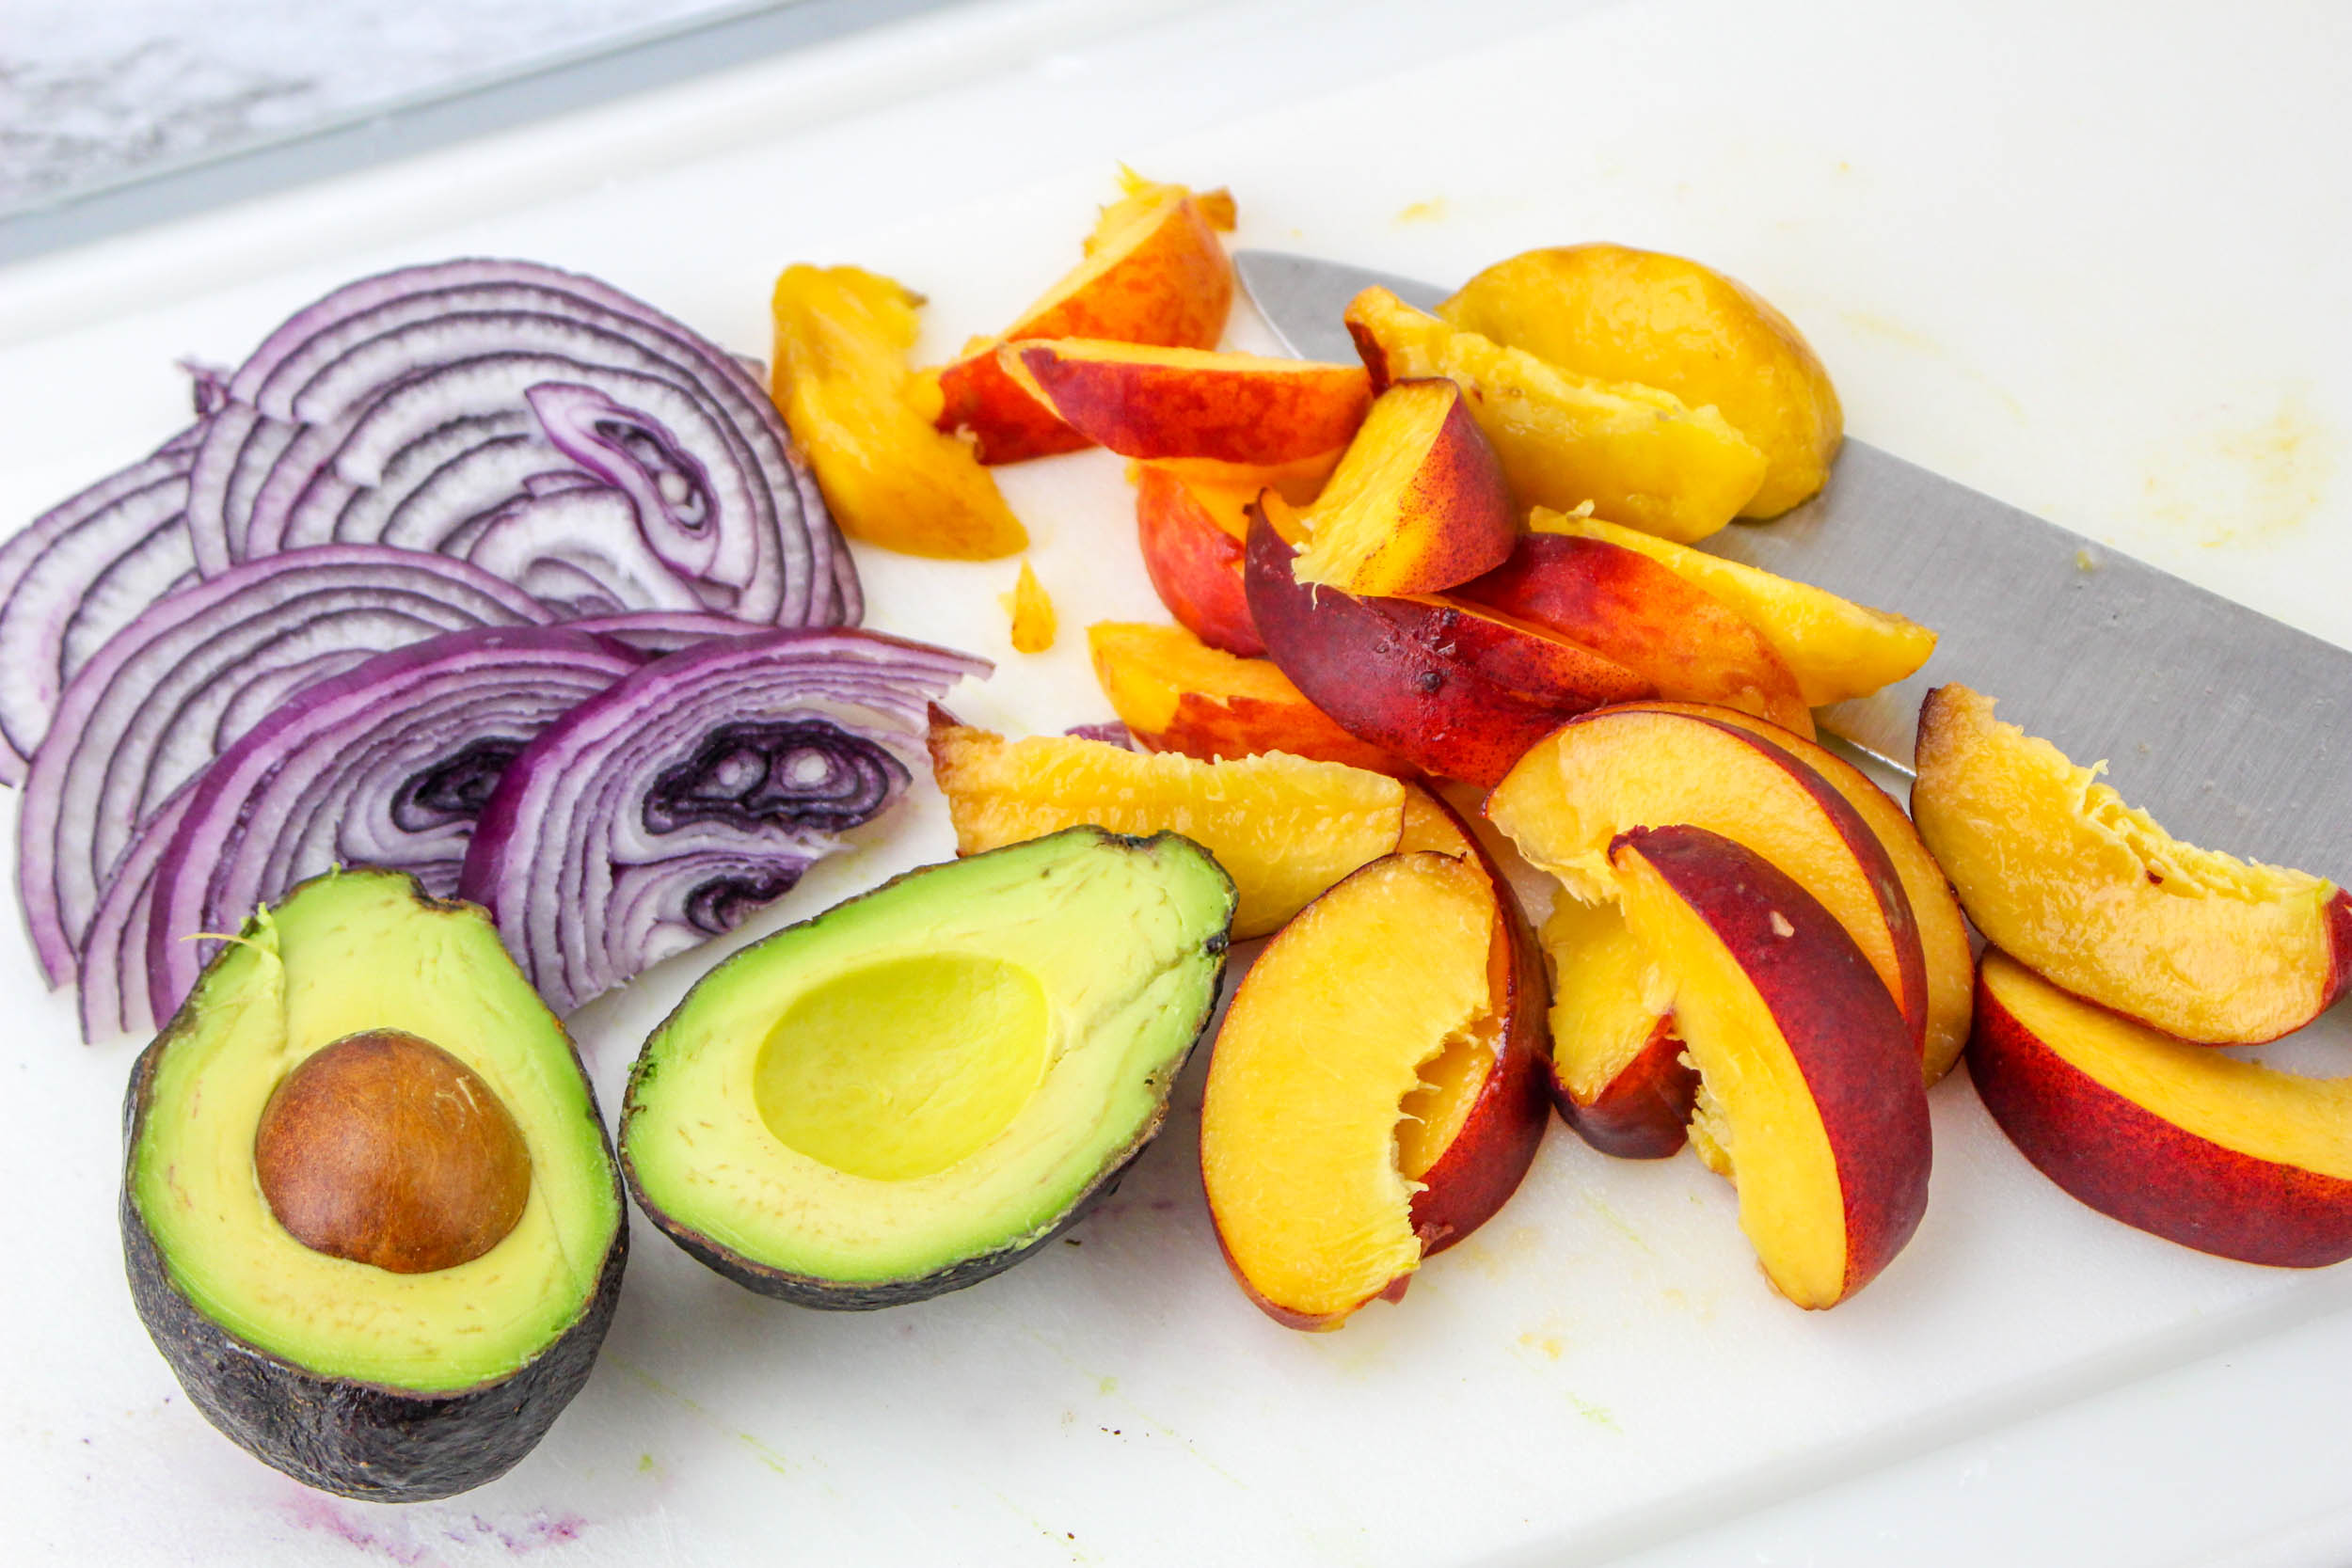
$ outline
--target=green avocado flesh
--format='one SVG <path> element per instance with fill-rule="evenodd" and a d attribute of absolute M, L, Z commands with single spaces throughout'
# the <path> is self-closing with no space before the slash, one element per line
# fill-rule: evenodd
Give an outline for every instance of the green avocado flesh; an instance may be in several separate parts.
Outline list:
<path fill-rule="evenodd" d="M 1156 1131 L 1173 1078 L 1215 1003 L 1234 900 L 1231 879 L 1198 845 L 1168 833 L 1141 841 L 1082 828 L 914 873 L 744 950 L 702 980 L 648 1041 L 633 1070 L 621 1135 L 622 1162 L 644 1205 L 675 1238 L 716 1247 L 760 1269 L 816 1281 L 863 1285 L 923 1279 L 992 1254 L 1010 1253 L 1050 1231 Z"/>
<path fill-rule="evenodd" d="M 588 1307 L 622 1218 L 615 1180 L 589 1086 L 564 1033 L 504 952 L 487 917 L 473 906 L 427 900 L 405 875 L 357 870 L 314 879 L 254 919 L 210 967 L 161 1041 L 130 1157 L 131 1198 L 175 1286 L 203 1316 L 240 1338 L 316 1374 L 428 1394 L 467 1388 L 513 1374 L 562 1337 Z M 462 1061 L 496 1092 L 521 1132 L 530 1161 L 530 1192 L 515 1227 L 477 1259 L 435 1272 L 402 1275 L 311 1250 L 279 1226 L 256 1176 L 256 1131 L 275 1086 L 312 1052 L 351 1034 L 388 1029 L 417 1035 Z"/>

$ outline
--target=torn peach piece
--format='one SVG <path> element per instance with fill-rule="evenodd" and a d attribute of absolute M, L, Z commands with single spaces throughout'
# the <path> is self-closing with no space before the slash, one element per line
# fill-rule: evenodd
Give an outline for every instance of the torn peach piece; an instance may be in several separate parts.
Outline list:
<path fill-rule="evenodd" d="M 1129 477 L 1136 485 L 1138 542 L 1148 575 L 1164 605 L 1181 625 L 1213 647 L 1245 657 L 1262 657 L 1265 650 L 1248 611 L 1242 572 L 1248 505 L 1269 487 L 1299 505 L 1311 501 L 1340 457 L 1336 449 L 1295 463 L 1278 466 L 1242 466 L 1205 460 L 1177 459 L 1130 465 Z"/>
<path fill-rule="evenodd" d="M 1921 834 L 1987 940 L 2065 989 L 2166 1033 L 2204 1044 L 2261 1043 L 2298 1028 L 2335 1002 L 2352 976 L 2352 896 L 2318 876 L 2251 863 L 2180 842 L 2052 745 L 1995 718 L 1991 698 L 1951 684 L 1929 692 L 1919 721 L 1912 811 Z"/>
<path fill-rule="evenodd" d="M 1098 684 L 1136 742 L 1148 750 L 1173 752 L 1210 761 L 1276 751 L 1394 774 L 1408 771 L 1402 762 L 1343 732 L 1303 696 L 1269 659 L 1238 657 L 1208 645 L 1181 627 L 1099 622 L 1087 634 Z"/>
<path fill-rule="evenodd" d="M 1747 620 L 1772 646 L 1795 676 L 1805 705 L 1814 708 L 1867 695 L 1915 673 L 1934 651 L 1936 633 L 1906 617 L 1856 604 L 1820 589 L 1595 517 L 1575 516 L 1539 508 L 1529 516 L 1530 531 L 1604 540 L 1644 552 L 1715 596 Z"/>
<path fill-rule="evenodd" d="M 1764 465 L 1762 480 L 1740 511 L 1746 517 L 1773 517 L 1821 488 L 1842 437 L 1842 409 L 1825 368 L 1798 329 L 1765 299 L 1734 279 L 1688 259 L 1604 243 L 1529 251 L 1484 270 L 1438 309 L 1443 320 L 1581 374 L 1660 388 L 1692 407 L 1712 406 L 1760 452 Z"/>
<path fill-rule="evenodd" d="M 1041 735 L 1015 740 L 934 720 L 929 739 L 934 775 L 948 803 L 960 855 L 969 855 L 1086 823 L 1135 836 L 1164 831 L 1181 833 L 1206 847 L 1235 881 L 1239 901 L 1232 932 L 1235 941 L 1268 934 L 1340 879 L 1392 849 L 1402 827 L 1403 785 L 1393 777 L 1277 752 L 1210 764 L 1174 753 L 1139 753 L 1096 740 Z"/>
<path fill-rule="evenodd" d="M 1029 307 L 1000 338 L 977 340 L 939 373 L 939 429 L 970 433 L 981 463 L 1006 463 L 1077 450 L 1089 444 L 1008 375 L 995 351 L 1004 341 L 1084 338 L 1207 349 L 1215 346 L 1222 332 L 1233 292 L 1232 274 L 1217 232 L 1232 226 L 1232 199 L 1222 191 L 1196 194 L 1185 187 L 1149 182 L 1123 172 L 1124 197 L 1104 210 L 1086 245 L 1086 260 Z"/>
<path fill-rule="evenodd" d="M 1011 378 L 1080 436 L 1121 455 L 1137 460 L 1190 459 L 1261 466 L 1290 464 L 1343 448 L 1354 435 L 1373 399 L 1362 367 L 1095 340 L 1068 339 L 1009 342 L 997 352 Z"/>
<path fill-rule="evenodd" d="M 1766 469 L 1763 455 L 1710 406 L 1691 407 L 1657 388 L 1583 376 L 1411 309 L 1387 290 L 1367 290 L 1349 306 L 1347 322 L 1377 388 L 1408 377 L 1450 377 L 1463 387 L 1470 412 L 1494 449 L 1519 505 L 1572 510 L 1588 505 L 1602 515 L 1679 541 L 1695 541 L 1724 528 L 1754 493 Z"/>
<path fill-rule="evenodd" d="M 1421 1085 L 1420 1069 L 1491 1009 L 1488 969 L 1493 903 L 1480 872 L 1462 861 L 1429 851 L 1389 856 L 1365 866 L 1307 908 L 1262 953 L 1238 989 L 1216 1041 L 1201 1114 L 1200 1156 L 1204 1186 L 1219 1242 L 1243 1290 L 1268 1313 L 1292 1327 L 1330 1330 L 1372 1298 L 1399 1291 L 1424 1254 L 1412 1216 L 1414 1184 L 1398 1166 L 1399 1105 Z"/>
<path fill-rule="evenodd" d="M 917 336 L 917 295 L 892 280 L 859 268 L 793 265 L 779 277 L 772 297 L 774 337 L 771 396 L 810 464 L 834 519 L 851 538 L 909 554 L 967 560 L 994 559 L 1026 548 L 1026 533 L 966 444 L 933 430 L 918 405 L 925 390 L 904 361 Z"/>

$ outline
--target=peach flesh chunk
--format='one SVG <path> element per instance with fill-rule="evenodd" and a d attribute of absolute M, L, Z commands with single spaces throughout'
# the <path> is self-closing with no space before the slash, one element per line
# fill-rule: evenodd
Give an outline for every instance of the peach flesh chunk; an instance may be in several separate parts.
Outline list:
<path fill-rule="evenodd" d="M 1097 682 L 1136 741 L 1148 750 L 1174 752 L 1209 761 L 1275 751 L 1390 773 L 1403 773 L 1406 765 L 1343 731 L 1306 699 L 1269 659 L 1239 657 L 1209 645 L 1180 626 L 1100 622 L 1088 630 L 1089 647 Z"/>
<path fill-rule="evenodd" d="M 1573 510 L 1588 504 L 1603 515 L 1687 543 L 1723 529 L 1750 499 L 1766 472 L 1765 456 L 1711 406 L 1692 407 L 1655 387 L 1587 377 L 1411 309 L 1385 289 L 1365 290 L 1349 307 L 1346 323 L 1377 386 L 1410 377 L 1448 377 L 1464 387 L 1472 415 L 1495 450 L 1519 504 Z"/>
<path fill-rule="evenodd" d="M 1284 465 L 1343 447 L 1353 436 L 1372 398 L 1368 378 L 1360 366 L 1271 358 L 1200 349 L 1071 339 L 1008 343 L 999 353 L 1013 379 L 1079 435 L 1122 456 L 1150 460 L 1193 459 L 1244 465 Z"/>
<path fill-rule="evenodd" d="M 1723 601 L 1759 631 L 1793 673 L 1806 706 L 1818 707 L 1870 694 L 1918 671 L 1935 648 L 1936 633 L 1902 616 L 1859 605 L 1815 587 L 1594 517 L 1581 517 L 1538 508 L 1528 517 L 1530 531 L 1604 540 L 1642 551 Z"/>
<path fill-rule="evenodd" d="M 1927 1026 L 1922 1053 L 1923 1079 L 1931 1086 L 1950 1070 L 1968 1042 L 1976 987 L 1976 960 L 1966 922 L 1949 882 L 1902 807 L 1858 768 L 1821 745 L 1787 733 L 1746 715 L 1701 705 L 1662 702 L 1630 705 L 1646 710 L 1685 713 L 1746 729 L 1778 745 L 1812 768 L 1858 812 L 1886 851 L 1901 881 L 1921 939 L 1927 987 Z"/>
<path fill-rule="evenodd" d="M 1274 753 L 1210 764 L 1173 753 L 1142 754 L 1095 740 L 1042 736 L 1009 742 L 992 733 L 934 721 L 930 739 L 934 774 L 948 803 L 960 855 L 968 855 L 1089 823 L 1133 836 L 1166 831 L 1181 833 L 1206 847 L 1235 881 L 1238 897 L 1233 940 L 1268 935 L 1338 880 L 1391 850 L 1403 827 L 1403 785 L 1394 779 L 1351 767 Z"/>
<path fill-rule="evenodd" d="M 1298 518 L 1311 542 L 1293 565 L 1296 580 L 1359 595 L 1395 595 L 1434 592 L 1474 578 L 1507 560 L 1518 533 L 1518 516 L 1493 451 L 1470 417 L 1459 388 L 1442 379 L 1398 382 L 1377 397 L 1319 497 Z"/>
<path fill-rule="evenodd" d="M 1925 1209 L 1931 1156 L 1928 1109 L 1908 1029 L 1851 941 L 1817 901 L 1756 853 L 1702 829 L 1637 829 L 1620 838 L 1611 855 L 1621 876 L 1628 924 L 1655 964 L 1672 980 L 1675 1018 L 1713 1104 L 1710 1131 L 1738 1190 L 1741 1226 L 1773 1286 L 1796 1306 L 1825 1309 L 1865 1286 L 1907 1242 Z"/>
<path fill-rule="evenodd" d="M 917 406 L 918 385 L 904 357 L 916 340 L 918 296 L 891 279 L 856 268 L 793 265 L 779 276 L 771 300 L 774 339 L 771 398 L 812 466 L 834 519 L 851 538 L 911 554 L 962 560 L 995 559 L 1025 548 L 1027 534 L 967 445 L 934 429 Z"/>
<path fill-rule="evenodd" d="M 1623 1158 L 1666 1158 L 1682 1148 L 1698 1083 L 1697 1074 L 1682 1060 L 1683 1049 L 1671 1015 L 1671 989 L 1651 965 L 1616 903 L 1589 905 L 1563 895 L 1540 934 L 1555 977 L 1550 1017 L 1553 1100 L 1564 1119 L 1599 1151 Z"/>
<path fill-rule="evenodd" d="M 1458 859 L 1420 851 L 1375 861 L 1312 904 L 1263 952 L 1238 989 L 1214 1048 L 1201 1117 L 1202 1177 L 1219 1240 L 1245 1291 L 1273 1316 L 1295 1328 L 1334 1328 L 1359 1306 L 1400 1286 L 1423 1256 L 1411 1213 L 1414 1185 L 1398 1166 L 1399 1105 L 1421 1084 L 1421 1069 L 1487 1011 L 1493 898 L 1480 873 Z"/>
<path fill-rule="evenodd" d="M 1986 939 L 2064 989 L 2181 1038 L 2203 1044 L 2259 1043 L 2300 1027 L 2338 999 L 2352 966 L 2352 898 L 2323 879 L 2182 844 L 2047 742 L 1994 718 L 1994 701 L 1956 684 L 1931 690 L 1922 707 L 1912 809 L 1920 832 Z"/>
<path fill-rule="evenodd" d="M 1915 1042 L 1924 1038 L 1927 1015 L 1925 961 L 1913 913 L 1891 859 L 1859 814 L 1821 776 L 1772 739 L 1715 718 L 1634 706 L 1600 710 L 1571 721 L 1528 752 L 1487 800 L 1486 813 L 1532 864 L 1560 879 L 1571 895 L 1588 902 L 1607 902 L 1619 891 L 1608 847 L 1617 834 L 1638 825 L 1690 824 L 1731 839 L 1762 855 L 1826 907 L 1858 945 L 1910 1024 Z"/>
<path fill-rule="evenodd" d="M 2171 1038 L 2074 997 L 1994 948 L 1984 955 L 1979 1022 L 1969 1053 L 1971 1075 L 1993 1117 L 2037 1167 L 2083 1203 L 2137 1228 L 2217 1256 L 2279 1266 L 2320 1267 L 2352 1257 L 2352 1078 L 2317 1080 L 2290 1075 Z"/>

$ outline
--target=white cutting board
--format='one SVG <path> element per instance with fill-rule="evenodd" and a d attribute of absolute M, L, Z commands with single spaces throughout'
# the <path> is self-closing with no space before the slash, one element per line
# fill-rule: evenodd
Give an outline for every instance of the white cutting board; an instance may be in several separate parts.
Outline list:
<path fill-rule="evenodd" d="M 1732 1193 L 1692 1162 L 1610 1163 L 1555 1127 L 1525 1188 L 1490 1226 L 1334 1336 L 1297 1336 L 1264 1320 L 1228 1281 L 1208 1229 L 1192 1144 L 1198 1061 L 1165 1137 L 1070 1243 L 965 1293 L 882 1314 L 828 1316 L 761 1301 L 707 1273 L 641 1225 L 619 1316 L 591 1384 L 539 1450 L 504 1480 L 448 1503 L 387 1509 L 314 1495 L 248 1460 L 190 1411 L 130 1310 L 114 1228 L 118 1100 L 133 1046 L 76 1047 L 67 1001 L 42 995 L 22 943 L 0 939 L 0 1007 L 14 1019 L 0 1179 L 12 1261 L 0 1298 L 0 1535 L 31 1561 L 796 1562 L 1436 1564 L 1593 1561 L 1648 1547 L 1654 1562 L 2325 1563 L 2352 1555 L 2337 1417 L 2352 1388 L 2352 1271 L 2277 1273 L 2210 1259 L 2106 1222 L 2053 1189 L 1999 1138 L 1961 1077 L 1938 1088 L 1933 1201 L 1912 1247 L 1849 1306 L 1806 1316 L 1768 1291 L 1734 1223 Z M 290 309 L 358 272 L 468 251 L 522 255 L 600 274 L 746 352 L 764 349 L 767 285 L 787 261 L 859 261 L 929 293 L 932 351 L 995 326 L 1068 264 L 1121 158 L 1155 177 L 1232 187 L 1246 244 L 1303 248 L 1444 281 L 1525 245 L 1602 236 L 1696 254 L 1752 282 L 1796 317 L 1836 372 L 1855 433 L 2339 641 L 2351 643 L 2351 145 L 2342 110 L 2352 28 L 2342 9 L 1669 4 L 1061 4 L 983 5 L 395 168 L 0 273 L 0 517 L 20 518 L 160 440 L 183 415 L 175 356 L 234 360 Z M 1013 565 L 939 566 L 861 552 L 876 626 L 996 657 L 997 679 L 956 701 L 977 721 L 1041 731 L 1105 716 L 1082 655 L 1089 620 L 1156 618 L 1117 462 L 1095 452 L 1004 472 L 1065 627 L 1052 655 L 1011 655 L 997 600 Z M 938 798 L 924 790 L 814 875 L 755 929 L 798 918 L 950 847 Z M 578 1021 L 608 1109 L 638 1040 L 717 949 L 669 965 Z M 2350 1059 L 2340 1020 L 2286 1053 L 2323 1071 Z"/>

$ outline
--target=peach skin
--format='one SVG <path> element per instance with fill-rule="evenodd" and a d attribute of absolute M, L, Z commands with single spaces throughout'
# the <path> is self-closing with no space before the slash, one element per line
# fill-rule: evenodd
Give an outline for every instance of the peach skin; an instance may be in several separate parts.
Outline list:
<path fill-rule="evenodd" d="M 1395 774 L 1410 771 L 1405 764 L 1343 731 L 1307 700 L 1269 659 L 1239 657 L 1209 646 L 1182 627 L 1100 622 L 1089 629 L 1089 645 L 1098 683 L 1136 742 L 1148 751 L 1178 752 L 1209 761 L 1276 752 Z"/>
<path fill-rule="evenodd" d="M 1372 403 L 1368 378 L 1361 367 L 1083 339 L 1009 342 L 997 352 L 1011 377 L 1078 436 L 1131 459 L 1200 459 L 1241 465 L 1273 466 L 1292 463 L 1346 446 Z"/>

